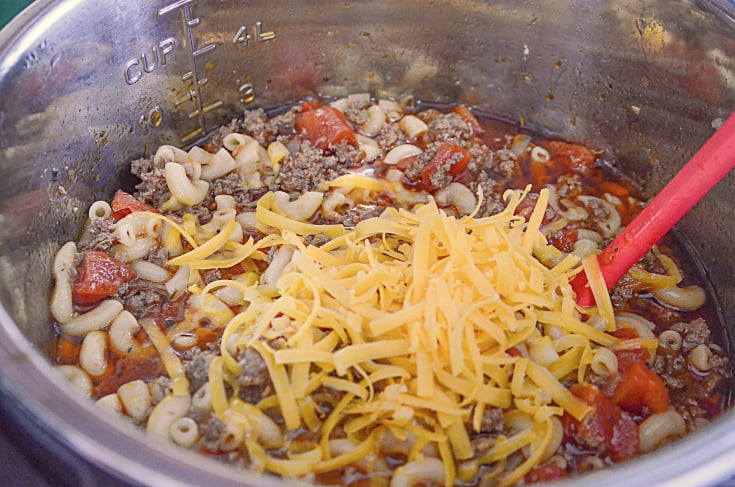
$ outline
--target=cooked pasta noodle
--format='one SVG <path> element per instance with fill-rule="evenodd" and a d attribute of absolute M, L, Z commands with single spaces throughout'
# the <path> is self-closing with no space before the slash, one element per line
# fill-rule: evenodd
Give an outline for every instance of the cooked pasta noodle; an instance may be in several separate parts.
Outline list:
<path fill-rule="evenodd" d="M 360 129 L 363 134 L 369 137 L 372 137 L 376 135 L 382 130 L 385 125 L 385 119 L 386 115 L 381 107 L 377 105 L 371 105 L 367 111 L 367 121 Z"/>
<path fill-rule="evenodd" d="M 119 396 L 115 393 L 109 394 L 98 399 L 95 404 L 99 407 L 109 412 L 116 414 L 122 414 L 122 404 L 120 403 Z"/>
<path fill-rule="evenodd" d="M 170 296 L 174 296 L 179 294 L 183 292 L 186 288 L 188 284 L 189 280 L 189 273 L 190 273 L 188 265 L 181 265 L 176 272 L 165 284 L 166 289 Z"/>
<path fill-rule="evenodd" d="M 662 346 L 676 351 L 680 350 L 682 346 L 683 340 L 680 333 L 674 330 L 666 330 L 659 335 L 659 340 Z"/>
<path fill-rule="evenodd" d="M 531 158 L 534 162 L 541 163 L 547 163 L 550 159 L 550 155 L 548 151 L 544 148 L 539 146 L 534 146 L 531 152 Z"/>
<path fill-rule="evenodd" d="M 511 485 L 582 472 L 629 459 L 698 428 L 719 411 L 728 372 L 724 350 L 711 341 L 704 308 L 704 287 L 679 287 L 696 281 L 666 241 L 637 263 L 612 291 L 608 290 L 596 254 L 644 204 L 630 187 L 599 164 L 598 151 L 514 129 L 505 135 L 466 106 L 416 111 L 411 99 L 374 101 L 366 92 L 331 101 L 307 101 L 271 118 L 257 110 L 213 134 L 204 145 L 184 150 L 167 145 L 132 166 L 141 181 L 134 196 L 118 191 L 111 203 L 95 202 L 81 242 L 60 247 L 53 264 L 55 286 L 49 303 L 57 337 L 55 355 L 63 373 L 102 407 L 179 446 L 214 455 L 236 465 L 296 480 L 343 485 L 373 481 L 393 485 Z M 596 302 L 592 308 L 578 307 L 571 280 L 585 271 Z"/>
<path fill-rule="evenodd" d="M 80 368 L 72 365 L 61 365 L 54 368 L 61 373 L 73 386 L 85 395 L 92 395 L 92 384 L 88 375 Z"/>
<path fill-rule="evenodd" d="M 274 205 L 275 209 L 291 219 L 302 221 L 306 221 L 310 219 L 321 205 L 323 200 L 323 193 L 319 192 L 306 192 L 294 201 L 289 201 L 289 195 L 284 192 L 280 191 L 274 193 Z"/>
<path fill-rule="evenodd" d="M 90 331 L 99 330 L 109 325 L 112 321 L 122 310 L 123 306 L 120 302 L 110 299 L 101 302 L 98 306 L 87 312 L 76 316 L 61 325 L 63 332 L 67 334 L 76 336 L 85 335 Z"/>
<path fill-rule="evenodd" d="M 54 319 L 60 323 L 66 323 L 71 320 L 73 315 L 72 290 L 72 281 L 70 273 L 73 268 L 77 252 L 77 248 L 75 242 L 67 242 L 57 253 L 54 260 L 53 270 L 55 286 L 51 296 L 50 307 L 50 312 Z"/>
<path fill-rule="evenodd" d="M 169 435 L 174 442 L 179 445 L 188 448 L 194 445 L 199 436 L 198 425 L 194 420 L 188 417 L 180 417 L 172 422 L 169 428 Z"/>
<path fill-rule="evenodd" d="M 408 115 L 401 118 L 399 123 L 402 130 L 411 138 L 415 138 L 424 133 L 428 130 L 428 125 L 423 121 L 417 117 L 412 115 Z"/>
<path fill-rule="evenodd" d="M 183 166 L 169 161 L 165 166 L 166 182 L 173 198 L 182 204 L 190 206 L 195 205 L 203 201 L 207 194 L 210 184 L 203 180 L 190 181 Z"/>
<path fill-rule="evenodd" d="M 713 354 L 710 348 L 704 344 L 699 344 L 690 351 L 687 360 L 691 365 L 701 372 L 706 372 L 712 369 L 712 358 Z"/>
<path fill-rule="evenodd" d="M 445 476 L 444 467 L 441 461 L 435 458 L 426 458 L 410 462 L 396 469 L 391 480 L 390 487 L 411 487 L 435 483 L 440 484 L 445 481 Z"/>
<path fill-rule="evenodd" d="M 155 244 L 153 240 L 148 238 L 138 238 L 130 245 L 125 245 L 123 244 L 117 245 L 112 248 L 112 252 L 116 259 L 122 262 L 127 263 L 135 261 L 144 257 L 148 254 Z"/>
<path fill-rule="evenodd" d="M 90 205 L 88 215 L 91 220 L 104 219 L 110 217 L 112 210 L 110 206 L 107 202 L 103 201 L 97 201 Z"/>
<path fill-rule="evenodd" d="M 386 164 L 397 164 L 401 160 L 413 156 L 415 156 L 422 153 L 423 151 L 415 145 L 409 144 L 403 144 L 396 147 L 387 153 L 382 161 Z"/>
<path fill-rule="evenodd" d="M 698 286 L 692 286 L 684 288 L 672 286 L 653 290 L 653 295 L 660 301 L 670 306 L 684 310 L 693 311 L 701 308 L 704 304 L 706 297 L 703 289 Z"/>
<path fill-rule="evenodd" d="M 140 350 L 140 345 L 135 338 L 134 335 L 140 328 L 138 321 L 129 311 L 123 310 L 113 319 L 110 325 L 108 334 L 111 345 L 119 352 L 125 354 L 135 353 Z"/>
<path fill-rule="evenodd" d="M 592 371 L 601 375 L 609 375 L 618 371 L 618 360 L 614 353 L 608 349 L 604 348 L 597 348 L 593 353 L 592 360 L 590 366 Z"/>
<path fill-rule="evenodd" d="M 135 270 L 139 278 L 145 280 L 153 282 L 163 282 L 169 279 L 170 275 L 167 269 L 147 261 L 142 260 L 138 260 L 132 264 L 133 269 Z"/>
<path fill-rule="evenodd" d="M 436 202 L 442 206 L 455 206 L 460 215 L 467 215 L 471 213 L 477 205 L 477 200 L 474 195 L 467 187 L 460 183 L 453 182 L 441 190 L 436 195 Z"/>
<path fill-rule="evenodd" d="M 168 145 L 162 145 L 157 150 L 154 157 L 154 162 L 161 165 L 170 162 L 177 162 L 182 164 L 189 161 L 189 157 L 186 151 L 174 146 Z"/>
<path fill-rule="evenodd" d="M 79 361 L 82 368 L 89 374 L 93 376 L 98 376 L 103 374 L 107 367 L 106 357 L 107 343 L 107 334 L 101 331 L 97 330 L 87 333 L 82 343 L 79 356 Z"/>
<path fill-rule="evenodd" d="M 188 410 L 192 399 L 187 395 L 168 395 L 155 406 L 151 412 L 147 422 L 147 427 L 146 431 L 150 434 L 169 439 L 172 425 L 179 419 L 184 417 Z"/>
<path fill-rule="evenodd" d="M 151 396 L 147 385 L 141 380 L 136 380 L 123 384 L 118 388 L 117 393 L 125 413 L 136 421 L 144 421 L 148 416 L 151 405 Z"/>
<path fill-rule="evenodd" d="M 221 177 L 233 171 L 236 167 L 236 162 L 234 159 L 226 149 L 222 148 L 203 165 L 201 171 L 201 179 L 208 181 Z"/>
<path fill-rule="evenodd" d="M 642 451 L 646 452 L 650 451 L 659 446 L 664 441 L 673 437 L 677 437 L 686 433 L 686 426 L 682 417 L 677 411 L 668 411 L 667 412 L 655 414 L 643 421 L 640 426 L 640 447 Z"/>
<path fill-rule="evenodd" d="M 237 133 L 230 133 L 223 138 L 223 144 L 226 149 L 232 152 L 239 147 L 246 145 L 254 140 L 252 137 L 243 134 Z"/>

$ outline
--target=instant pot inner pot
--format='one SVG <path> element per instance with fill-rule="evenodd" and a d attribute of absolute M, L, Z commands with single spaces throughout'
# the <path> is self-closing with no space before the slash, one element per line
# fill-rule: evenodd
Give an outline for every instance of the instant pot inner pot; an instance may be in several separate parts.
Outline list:
<path fill-rule="evenodd" d="M 33 419 L 38 435 L 51 435 L 92 463 L 122 479 L 147 483 L 169 478 L 195 484 L 240 481 L 261 484 L 269 480 L 230 470 L 172 447 L 147 441 L 142 434 L 110 419 L 68 390 L 46 361 L 53 336 L 47 319 L 50 263 L 60 243 L 76 239 L 91 201 L 109 199 L 116 187 L 132 188 L 128 161 L 150 153 L 161 144 L 189 145 L 249 107 L 272 107 L 317 94 L 334 96 L 359 92 L 444 103 L 462 103 L 573 140 L 606 149 L 620 169 L 652 195 L 674 174 L 734 108 L 735 6 L 725 1 L 473 1 L 238 2 L 233 0 L 131 1 L 102 5 L 82 0 L 37 2 L 0 33 L 0 321 L 0 391 L 20 416 Z M 724 457 L 735 444 L 735 419 L 728 413 L 714 425 L 668 449 L 615 469 L 594 474 L 599 482 L 619 485 L 623 482 L 651 484 L 673 478 L 688 485 L 710 483 L 729 476 L 735 469 Z M 735 239 L 733 177 L 727 178 L 679 225 L 696 249 L 721 300 L 725 323 L 731 323 L 735 302 L 730 244 Z"/>

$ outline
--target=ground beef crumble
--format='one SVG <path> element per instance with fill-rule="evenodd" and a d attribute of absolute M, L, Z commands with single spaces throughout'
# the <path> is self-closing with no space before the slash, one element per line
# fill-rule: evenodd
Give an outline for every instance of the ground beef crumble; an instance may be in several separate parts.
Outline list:
<path fill-rule="evenodd" d="M 321 181 L 330 181 L 345 173 L 346 169 L 336 156 L 324 156 L 323 151 L 306 140 L 300 144 L 298 153 L 286 158 L 282 164 L 276 183 L 281 190 L 288 192 L 297 192 L 301 193 L 315 190 Z"/>
<path fill-rule="evenodd" d="M 153 157 L 134 160 L 131 164 L 131 170 L 132 174 L 138 177 L 141 181 L 136 187 L 137 192 L 135 196 L 142 201 L 155 207 L 160 207 L 169 197 L 170 193 L 166 182 L 163 164 L 155 165 Z"/>
<path fill-rule="evenodd" d="M 252 110 L 246 110 L 244 113 L 242 125 L 245 133 L 253 138 L 264 147 L 268 145 L 268 132 L 267 115 L 262 108 L 257 108 Z"/>
<path fill-rule="evenodd" d="M 205 146 L 212 153 L 222 147 L 226 136 L 236 130 L 253 137 L 264 149 L 275 139 L 285 144 L 290 153 L 280 162 L 280 172 L 263 174 L 263 190 L 248 190 L 242 175 L 235 171 L 211 181 L 209 195 L 199 204 L 170 214 L 177 220 L 185 213 L 192 213 L 201 225 L 210 222 L 216 207 L 214 195 L 232 195 L 235 199 L 238 212 L 253 208 L 259 197 L 269 190 L 289 192 L 292 197 L 304 192 L 325 189 L 325 182 L 334 179 L 363 164 L 363 153 L 357 146 L 344 142 L 322 149 L 296 132 L 294 123 L 302 108 L 296 105 L 280 115 L 269 117 L 263 109 L 247 110 L 241 122 L 234 121 L 216 132 Z M 429 125 L 429 131 L 413 140 L 406 135 L 397 123 L 388 123 L 373 139 L 383 151 L 404 143 L 415 143 L 424 150 L 420 155 L 398 166 L 405 176 L 408 187 L 439 190 L 454 181 L 464 184 L 476 195 L 482 190 L 483 196 L 477 217 L 496 214 L 506 208 L 502 196 L 504 185 L 519 174 L 519 157 L 512 151 L 502 148 L 493 150 L 477 141 L 474 128 L 459 115 L 430 109 L 416 114 Z M 681 321 L 685 315 L 673 310 L 656 310 L 658 327 L 668 327 L 681 333 L 683 339 L 682 354 L 660 347 L 650 366 L 662 379 L 672 395 L 672 406 L 681 413 L 691 430 L 700 419 L 707 418 L 707 410 L 687 396 L 709 394 L 717 390 L 729 375 L 726 357 L 715 347 L 712 372 L 698 376 L 694 382 L 689 378 L 694 373 L 687 361 L 687 353 L 700 344 L 711 346 L 709 329 L 705 320 Z M 255 404 L 274 392 L 266 363 L 257 351 L 247 348 L 238 351 L 236 358 L 243 373 L 231 384 L 226 384 L 227 394 L 237 393 L 240 399 Z M 123 284 L 117 296 L 137 318 L 157 314 L 171 299 L 162 285 L 137 282 Z M 142 180 L 136 187 L 140 201 L 159 207 L 170 195 L 165 179 L 163 164 L 151 157 L 132 161 L 132 172 Z M 389 196 L 381 195 L 374 201 L 361 202 L 353 193 L 335 214 L 327 216 L 322 209 L 318 223 L 340 223 L 351 228 L 362 220 L 380 215 L 389 203 Z M 193 394 L 207 383 L 209 366 L 219 352 L 211 348 L 197 346 L 179 353 Z M 484 412 L 479 431 L 471 434 L 472 449 L 479 455 L 496 445 L 498 435 L 508 433 L 503 424 L 504 415 L 502 409 L 490 408 Z M 226 425 L 209 411 L 197 411 L 192 408 L 189 415 L 199 423 L 201 434 L 199 447 L 220 453 L 227 436 Z M 451 175 L 450 168 L 463 154 L 454 154 L 455 160 L 444 161 L 432 170 L 427 183 L 423 173 L 434 161 L 438 148 L 444 141 L 451 141 L 469 151 L 471 159 L 463 176 Z M 115 242 L 112 219 L 99 219 L 87 227 L 88 238 L 79 248 L 109 250 Z M 626 274 L 610 293 L 616 308 L 649 298 L 635 292 L 635 282 Z M 556 179 L 558 197 L 573 199 L 583 193 L 581 174 L 563 174 Z M 585 452 L 605 453 L 604 438 L 575 432 L 569 433 Z M 368 118 L 367 105 L 352 103 L 344 114 L 357 133 Z M 590 373 L 587 379 L 610 395 L 620 377 L 614 372 L 608 376 Z M 154 405 L 171 392 L 170 378 L 160 377 L 150 383 Z M 588 206 L 592 215 L 588 223 L 609 218 L 607 207 L 594 199 Z M 169 256 L 165 248 L 153 247 L 145 259 L 164 267 Z M 650 251 L 643 260 L 643 266 L 651 272 L 665 273 L 666 269 Z M 200 272 L 205 285 L 223 277 L 219 269 Z M 305 236 L 308 244 L 319 245 L 331 239 L 323 234 Z M 522 456 L 514 453 L 508 460 L 508 465 L 521 463 Z M 179 321 L 168 316 L 158 324 L 162 327 Z M 281 339 L 269 344 L 276 349 L 284 345 Z M 546 220 L 553 221 L 554 210 L 548 209 Z M 178 318 L 184 320 L 182 299 Z M 572 222 L 568 229 L 584 223 Z M 330 409 L 324 406 L 321 413 L 328 414 Z M 533 192 L 528 198 L 538 198 Z"/>
<path fill-rule="evenodd" d="M 246 348 L 239 351 L 237 359 L 243 373 L 237 378 L 236 383 L 240 388 L 240 398 L 247 402 L 254 403 L 259 402 L 268 392 L 271 388 L 271 379 L 265 362 L 257 351 L 250 348 Z"/>
<path fill-rule="evenodd" d="M 468 141 L 474 136 L 474 129 L 461 117 L 454 113 L 442 114 L 429 122 L 428 125 L 432 140 L 441 142 L 449 140 L 457 142 Z"/>
<path fill-rule="evenodd" d="M 101 218 L 93 220 L 87 228 L 86 232 L 89 238 L 80 242 L 78 246 L 79 251 L 90 250 L 95 250 L 108 251 L 117 240 L 114 234 L 115 226 L 115 221 L 111 218 Z"/>
<path fill-rule="evenodd" d="M 191 393 L 193 394 L 209 381 L 208 373 L 210 364 L 218 354 L 213 351 L 206 351 L 197 346 L 188 349 L 182 353 L 182 361 L 183 367 L 190 384 L 189 388 Z"/>
<path fill-rule="evenodd" d="M 683 340 L 682 349 L 686 351 L 690 350 L 700 344 L 705 344 L 709 341 L 710 331 L 705 319 L 699 318 L 689 322 L 679 322 L 674 324 L 671 329 L 680 333 Z"/>

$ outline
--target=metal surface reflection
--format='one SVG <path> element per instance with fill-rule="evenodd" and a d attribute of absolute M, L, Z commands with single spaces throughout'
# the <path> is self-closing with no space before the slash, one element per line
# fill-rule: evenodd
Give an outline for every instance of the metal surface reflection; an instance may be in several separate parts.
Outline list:
<path fill-rule="evenodd" d="M 653 194 L 712 133 L 712 122 L 729 114 L 735 106 L 735 28 L 730 17 L 735 11 L 730 2 L 648 0 L 484 2 L 452 0 L 431 3 L 382 1 L 318 2 L 253 1 L 244 6 L 235 0 L 131 1 L 102 5 L 83 0 L 40 1 L 0 32 L 0 326 L 0 390 L 4 400 L 23 405 L 22 413 L 39 420 L 42 430 L 118 477 L 137 482 L 274 484 L 272 480 L 224 468 L 171 447 L 146 442 L 141 433 L 114 422 L 62 388 L 44 358 L 51 335 L 46 316 L 50 260 L 59 243 L 76 237 L 87 205 L 121 185 L 130 188 L 126 163 L 161 144 L 188 144 L 251 105 L 269 107 L 319 93 L 333 95 L 362 91 L 397 96 L 411 94 L 420 100 L 466 103 L 570 138 L 609 149 L 622 169 Z M 672 448 L 594 478 L 600 485 L 641 484 L 693 485 L 714 483 L 735 471 L 725 452 L 735 447 L 735 417 L 728 415 L 713 429 L 703 431 Z M 730 176 L 681 225 L 696 244 L 723 302 L 728 323 L 735 307 L 730 246 L 735 237 L 732 196 L 734 179 Z"/>

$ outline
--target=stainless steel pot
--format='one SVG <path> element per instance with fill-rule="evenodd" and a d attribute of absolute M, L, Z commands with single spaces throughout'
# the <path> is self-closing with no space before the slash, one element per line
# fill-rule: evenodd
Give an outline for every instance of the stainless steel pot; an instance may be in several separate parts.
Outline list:
<path fill-rule="evenodd" d="M 52 332 L 47 319 L 50 261 L 60 242 L 76 238 L 90 202 L 110 196 L 116 186 L 131 186 L 126 163 L 163 143 L 188 144 L 249 106 L 269 107 L 318 93 L 337 94 L 363 91 L 398 96 L 410 94 L 421 100 L 465 103 L 593 145 L 608 148 L 621 168 L 653 195 L 713 131 L 713 125 L 735 108 L 735 5 L 728 1 L 618 0 L 380 1 L 338 1 L 134 0 L 99 2 L 84 0 L 39 0 L 0 33 L 0 404 L 20 425 L 59 454 L 71 454 L 109 476 L 125 482 L 156 485 L 278 484 L 277 480 L 235 470 L 145 437 L 141 432 L 96 410 L 90 402 L 74 394 L 47 362 Z M 653 455 L 576 481 L 601 485 L 710 485 L 735 474 L 735 413 L 729 413 L 705 429 Z M 733 176 L 721 183 L 680 225 L 693 241 L 721 298 L 726 324 L 735 316 L 735 263 L 730 258 L 731 241 L 735 240 Z"/>

